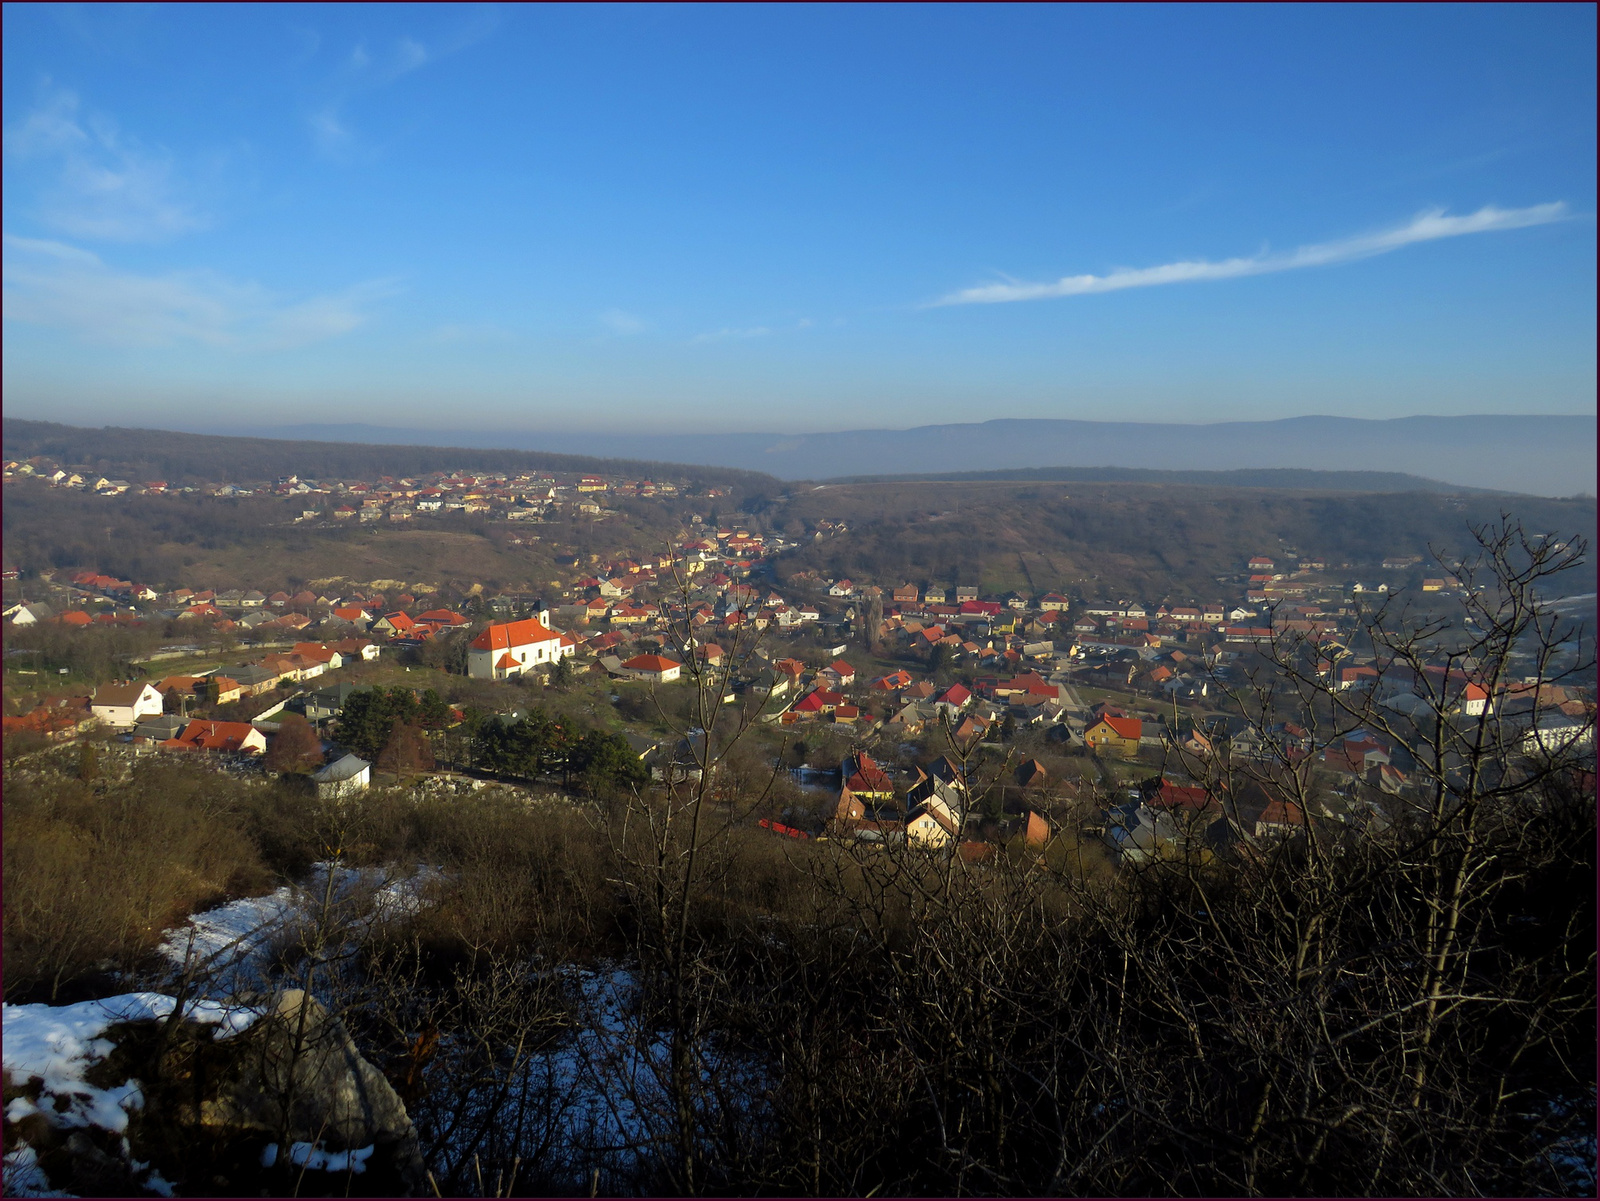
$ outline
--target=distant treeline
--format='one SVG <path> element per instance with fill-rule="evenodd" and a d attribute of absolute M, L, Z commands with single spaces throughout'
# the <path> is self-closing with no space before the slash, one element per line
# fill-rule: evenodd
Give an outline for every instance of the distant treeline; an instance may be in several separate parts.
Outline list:
<path fill-rule="evenodd" d="M 338 528 L 312 532 L 284 527 L 290 511 L 285 501 L 268 497 L 210 498 L 197 495 L 108 498 L 71 490 L 44 489 L 36 486 L 7 488 L 3 517 L 7 556 L 27 573 L 69 566 L 89 566 L 137 581 L 172 587 L 186 579 L 186 569 L 210 550 L 247 547 L 261 549 L 282 544 L 302 554 L 314 537 L 350 541 L 360 531 Z"/>
<path fill-rule="evenodd" d="M 840 477 L 826 482 L 832 483 L 999 481 L 1180 484 L 1219 487 L 1390 493 L 1423 491 L 1457 494 L 1486 494 L 1491 490 L 1471 488 L 1403 473 L 1301 469 L 1172 470 L 1112 467 L 1046 467 L 1019 469 L 921 474 Z"/>
<path fill-rule="evenodd" d="M 88 466 L 99 472 L 138 484 L 155 479 L 178 485 L 202 482 L 243 483 L 295 475 L 311 479 L 372 479 L 379 476 L 408 477 L 448 471 L 581 473 L 688 481 L 691 486 L 720 486 L 744 494 L 781 490 L 775 477 L 732 469 L 523 451 L 396 445 L 375 445 L 208 435 L 109 426 L 95 429 L 6 417 L 2 426 L 5 457 L 22 459 L 45 455 L 66 466 Z"/>

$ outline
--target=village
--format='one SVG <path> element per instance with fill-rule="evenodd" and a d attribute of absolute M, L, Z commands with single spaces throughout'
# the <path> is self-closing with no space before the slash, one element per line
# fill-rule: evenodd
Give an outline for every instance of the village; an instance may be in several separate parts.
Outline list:
<path fill-rule="evenodd" d="M 202 754 L 233 770 L 263 770 L 286 722 L 308 721 L 320 743 L 297 767 L 325 797 L 414 776 L 515 784 L 482 749 L 484 723 L 514 724 L 550 698 L 583 694 L 593 724 L 628 746 L 639 776 L 671 785 L 708 758 L 685 704 L 659 699 L 709 689 L 749 719 L 786 802 L 755 818 L 781 836 L 914 845 L 980 859 L 998 844 L 1044 845 L 1066 832 L 1093 842 L 1116 863 L 1294 833 L 1308 822 L 1295 790 L 1273 787 L 1272 775 L 1310 758 L 1325 786 L 1318 820 L 1357 824 L 1388 820 L 1377 797 L 1404 798 L 1412 787 L 1411 747 L 1369 728 L 1313 737 L 1311 715 L 1256 723 L 1237 702 L 1270 667 L 1274 644 L 1311 647 L 1319 680 L 1400 714 L 1447 696 L 1447 711 L 1523 723 L 1528 745 L 1553 746 L 1592 729 L 1593 691 L 1530 677 L 1487 688 L 1459 668 L 1413 671 L 1382 661 L 1361 634 L 1364 615 L 1407 586 L 1426 605 L 1459 604 L 1464 587 L 1453 574 L 1421 575 L 1421 555 L 1395 554 L 1369 580 L 1351 579 L 1319 558 L 1282 549 L 1254 556 L 1218 582 L 1219 597 L 1107 601 L 1060 593 L 980 595 L 977 585 L 825 578 L 781 568 L 788 543 L 754 523 L 713 525 L 700 515 L 659 552 L 569 557 L 565 576 L 539 595 L 326 581 L 268 592 L 156 587 L 82 567 L 27 578 L 6 562 L 7 635 L 50 627 L 91 632 L 109 626 L 178 636 L 124 663 L 121 677 L 72 691 L 42 650 L 8 640 L 6 733 L 45 741 L 98 740 L 115 752 Z M 488 478 L 456 475 L 318 486 L 292 477 L 270 485 L 277 494 L 328 497 L 305 521 L 406 520 L 423 507 L 497 507 L 506 520 L 542 520 L 553 505 L 600 506 L 605 495 L 675 495 L 677 484 L 598 477 Z M 352 696 L 373 688 L 402 689 L 428 706 L 404 752 L 393 738 L 352 739 L 343 713 Z M 6 476 L 119 495 L 133 487 L 43 462 L 6 463 Z M 1222 759 L 1259 766 L 1235 797 L 1202 786 Z M 826 521 L 811 536 L 838 536 L 845 524 Z"/>
<path fill-rule="evenodd" d="M 104 5 L 6 4 L 5 409 L 0 442 L 0 754 L 3 760 L 3 1197 L 1559 1197 L 1600 1195 L 1597 429 L 1593 303 L 1598 5 Z"/>
<path fill-rule="evenodd" d="M 549 512 L 569 510 L 598 516 L 606 498 L 677 496 L 681 483 L 643 479 L 616 479 L 584 474 L 558 480 L 556 474 L 437 472 L 416 479 L 381 476 L 374 479 L 304 480 L 295 475 L 244 485 L 228 482 L 174 485 L 162 480 L 133 482 L 110 478 L 85 465 L 63 465 L 43 456 L 0 463 L 0 478 L 6 482 L 41 481 L 52 487 L 76 490 L 113 498 L 122 496 L 195 495 L 219 497 L 268 496 L 304 500 L 297 522 L 408 522 L 419 514 L 444 512 L 493 513 L 508 520 L 535 520 Z M 725 494 L 715 486 L 705 492 L 712 497 Z"/>

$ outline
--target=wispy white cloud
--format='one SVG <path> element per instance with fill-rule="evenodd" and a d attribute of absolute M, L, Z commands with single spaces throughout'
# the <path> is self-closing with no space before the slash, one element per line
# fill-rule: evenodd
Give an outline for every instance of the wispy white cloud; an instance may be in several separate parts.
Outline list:
<path fill-rule="evenodd" d="M 1564 201 L 1515 209 L 1487 206 L 1470 215 L 1450 216 L 1441 208 L 1426 210 L 1402 226 L 1386 231 L 1304 246 L 1283 254 L 1262 253 L 1252 257 L 1212 261 L 1186 261 L 1145 268 L 1121 268 L 1101 276 L 1087 274 L 1064 277 L 1053 282 L 1035 283 L 1011 280 L 962 289 L 935 300 L 928 307 L 1033 300 L 1082 295 L 1169 284 L 1223 280 L 1348 262 L 1383 254 L 1417 243 L 1473 234 L 1524 228 L 1568 219 L 1570 213 Z"/>
<path fill-rule="evenodd" d="M 50 177 L 39 183 L 35 201 L 38 219 L 49 227 L 72 237 L 127 242 L 164 240 L 208 223 L 179 182 L 171 155 L 121 133 L 114 122 L 103 114 L 86 113 L 75 92 L 47 86 L 38 104 L 21 119 L 4 130 L 4 153 L 15 165 L 43 164 Z"/>
<path fill-rule="evenodd" d="M 758 326 L 746 328 L 725 328 L 715 331 L 700 334 L 691 339 L 691 343 L 697 344 L 733 340 L 746 340 L 768 336 L 773 332 L 769 327 Z"/>
<path fill-rule="evenodd" d="M 648 324 L 642 319 L 624 310 L 613 308 L 599 314 L 598 319 L 610 332 L 620 335 L 633 335 L 644 331 Z"/>
<path fill-rule="evenodd" d="M 478 6 L 462 25 L 433 46 L 408 35 L 382 47 L 370 48 L 366 40 L 357 43 L 334 71 L 334 76 L 320 87 L 321 97 L 304 116 L 316 148 L 328 157 L 343 158 L 356 149 L 358 138 L 346 110 L 361 95 L 372 93 L 429 64 L 454 55 L 488 36 L 498 24 L 498 12 L 491 6 Z"/>
<path fill-rule="evenodd" d="M 333 294 L 286 302 L 252 283 L 238 283 L 206 270 L 145 275 L 117 270 L 86 249 L 57 241 L 17 237 L 4 235 L 3 319 L 61 329 L 94 343 L 128 347 L 157 347 L 190 342 L 235 351 L 269 351 L 298 347 L 349 333 L 367 321 L 372 305 L 397 291 L 395 280 L 373 280 Z"/>
<path fill-rule="evenodd" d="M 315 143 L 320 151 L 334 157 L 353 142 L 353 135 L 343 124 L 334 106 L 324 110 L 310 114 L 307 119 Z"/>
<path fill-rule="evenodd" d="M 421 67 L 431 59 L 425 45 L 413 39 L 403 37 L 398 44 L 395 67 L 396 74 L 402 74 Z"/>

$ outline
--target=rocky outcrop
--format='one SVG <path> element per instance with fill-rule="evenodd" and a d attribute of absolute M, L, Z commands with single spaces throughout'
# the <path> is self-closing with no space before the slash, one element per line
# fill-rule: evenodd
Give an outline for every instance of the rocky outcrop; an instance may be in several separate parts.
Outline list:
<path fill-rule="evenodd" d="M 314 998 L 297 989 L 280 993 L 270 1014 L 253 1028 L 228 1080 L 220 1081 L 214 1095 L 199 1102 L 198 1123 L 211 1130 L 254 1130 L 273 1135 L 284 1134 L 288 1141 L 316 1143 L 337 1149 L 379 1148 L 413 1184 L 421 1182 L 422 1166 L 415 1131 L 399 1096 L 381 1072 L 360 1054 L 344 1025 Z"/>
<path fill-rule="evenodd" d="M 228 1009 L 225 1021 L 190 1016 L 211 1001 L 185 1007 L 185 1020 L 171 1021 L 172 999 L 151 993 L 115 999 L 114 1013 L 89 1013 L 97 1003 L 61 1008 L 30 1006 L 23 1017 L 48 1030 L 38 1064 L 7 1053 L 5 1080 L 6 1192 L 24 1194 L 64 1188 L 80 1195 L 229 1194 L 376 1196 L 410 1195 L 427 1187 L 416 1135 L 401 1098 L 377 1068 L 360 1053 L 342 1021 L 298 989 Z M 24 1028 L 8 1006 L 7 1039 Z"/>

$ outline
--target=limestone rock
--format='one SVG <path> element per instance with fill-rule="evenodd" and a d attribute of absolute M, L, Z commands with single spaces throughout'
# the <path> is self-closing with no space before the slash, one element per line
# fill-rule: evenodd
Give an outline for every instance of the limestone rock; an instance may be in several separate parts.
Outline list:
<path fill-rule="evenodd" d="M 284 1127 L 284 1105 L 288 1107 L 287 1133 L 290 1139 L 353 1149 L 375 1144 L 393 1155 L 403 1174 L 420 1179 L 423 1170 L 415 1130 L 397 1093 L 377 1068 L 362 1056 L 341 1021 L 330 1015 L 316 999 L 297 989 L 280 994 L 271 1013 L 252 1030 L 230 1081 L 200 1105 L 200 1124 L 213 1128 L 252 1129 L 274 1134 Z"/>

